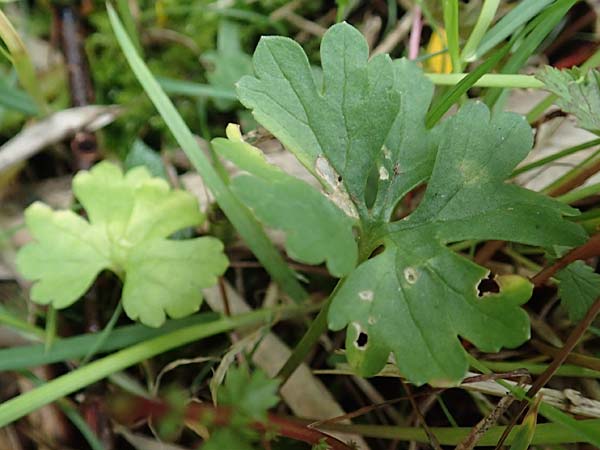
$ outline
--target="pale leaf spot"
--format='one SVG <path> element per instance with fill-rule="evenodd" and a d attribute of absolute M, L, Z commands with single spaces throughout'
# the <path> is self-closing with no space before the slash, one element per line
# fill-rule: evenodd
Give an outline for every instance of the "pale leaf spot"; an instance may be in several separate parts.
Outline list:
<path fill-rule="evenodd" d="M 409 284 L 415 284 L 418 278 L 418 273 L 415 269 L 411 267 L 408 267 L 404 269 L 404 276 L 406 280 Z"/>

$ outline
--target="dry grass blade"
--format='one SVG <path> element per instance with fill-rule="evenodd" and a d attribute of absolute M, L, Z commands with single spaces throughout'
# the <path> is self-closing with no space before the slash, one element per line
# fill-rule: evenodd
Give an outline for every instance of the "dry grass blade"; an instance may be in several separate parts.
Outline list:
<path fill-rule="evenodd" d="M 120 107 L 92 105 L 82 107 L 72 108 L 57 112 L 38 122 L 26 128 L 10 140 L 0 147 L 0 172 L 16 164 L 29 158 L 50 145 L 55 144 L 73 135 L 78 131 L 94 131 L 112 122 L 120 111 Z"/>

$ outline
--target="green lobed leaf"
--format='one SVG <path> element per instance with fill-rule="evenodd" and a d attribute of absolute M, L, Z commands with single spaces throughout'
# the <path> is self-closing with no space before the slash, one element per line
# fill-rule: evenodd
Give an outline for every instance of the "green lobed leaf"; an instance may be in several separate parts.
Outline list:
<path fill-rule="evenodd" d="M 582 319 L 596 299 L 600 296 L 600 275 L 594 272 L 593 268 L 581 261 L 576 261 L 558 272 L 555 276 L 559 283 L 559 293 L 563 306 L 567 309 L 569 316 L 572 321 L 578 321 Z"/>
<path fill-rule="evenodd" d="M 445 122 L 435 164 L 424 198 L 417 209 L 406 219 L 390 224 L 383 242 L 386 249 L 384 253 L 364 263 L 350 276 L 334 298 L 329 313 L 330 329 L 340 329 L 349 324 L 346 346 L 350 363 L 363 375 L 374 375 L 383 367 L 390 352 L 394 353 L 398 367 L 411 381 L 450 384 L 460 381 L 466 371 L 467 362 L 457 336 L 463 336 L 483 351 L 498 351 L 501 346 L 516 347 L 529 338 L 529 326 L 526 314 L 518 307 L 531 296 L 531 287 L 525 279 L 515 278 L 507 285 L 498 279 L 500 293 L 479 297 L 477 287 L 488 271 L 451 252 L 442 244 L 467 239 L 502 239 L 549 247 L 558 240 L 574 246 L 586 238 L 580 227 L 562 219 L 561 214 L 574 214 L 574 210 L 555 201 L 503 181 L 526 155 L 531 145 L 531 130 L 521 117 L 511 113 L 502 113 L 490 118 L 489 109 L 479 102 L 467 103 L 455 116 Z"/>
<path fill-rule="evenodd" d="M 379 55 L 368 60 L 368 46 L 359 31 L 344 22 L 330 28 L 323 38 L 321 49 L 323 73 L 323 90 L 315 81 L 307 58 L 301 47 L 291 39 L 282 37 L 263 37 L 257 46 L 253 59 L 256 77 L 244 77 L 238 84 L 238 92 L 242 103 L 253 110 L 255 118 L 278 138 L 323 184 L 335 197 L 336 204 L 351 215 L 365 219 L 371 216 L 377 221 L 384 216 L 389 217 L 394 205 L 404 193 L 426 178 L 431 167 L 434 149 L 432 135 L 426 132 L 422 121 L 433 92 L 433 87 L 413 64 L 404 60 L 393 62 L 388 55 Z M 376 175 L 379 195 L 375 202 L 376 207 L 369 211 L 367 184 L 372 172 Z"/>
<path fill-rule="evenodd" d="M 46 204 L 35 202 L 25 210 L 25 222 L 35 241 L 22 248 L 18 254 L 16 261 L 19 272 L 28 280 L 40 280 L 34 284 L 29 294 L 34 302 L 44 304 L 52 303 L 55 308 L 64 308 L 76 301 L 90 286 L 100 271 L 111 266 L 108 237 L 99 227 L 92 227 L 82 218 L 71 211 L 54 212 Z"/>
<path fill-rule="evenodd" d="M 341 277 L 348 274 L 356 265 L 358 252 L 352 229 L 356 221 L 339 209 L 320 192 L 306 183 L 287 174 L 275 166 L 268 164 L 260 150 L 244 142 L 237 128 L 231 124 L 227 130 L 228 139 L 215 139 L 212 143 L 216 152 L 230 160 L 245 172 L 232 180 L 232 189 L 245 204 L 250 207 L 261 221 L 267 225 L 286 232 L 286 248 L 289 255 L 296 260 L 310 264 L 318 264 L 326 261 L 329 271 L 335 276 Z"/>
<path fill-rule="evenodd" d="M 244 434 L 240 434 L 238 430 L 228 427 L 218 429 L 211 433 L 210 438 L 202 445 L 201 450 L 221 450 L 225 449 L 246 450 L 256 450 L 252 443 Z"/>
<path fill-rule="evenodd" d="M 265 421 L 267 410 L 275 406 L 279 401 L 277 394 L 279 384 L 279 380 L 269 379 L 264 372 L 257 370 L 250 374 L 244 369 L 236 367 L 232 367 L 228 372 L 224 384 L 219 388 L 217 396 L 219 404 L 229 406 L 233 408 L 235 414 L 240 415 L 247 421 Z"/>
<path fill-rule="evenodd" d="M 529 320 L 520 306 L 530 298 L 532 285 L 519 276 L 495 277 L 498 292 L 480 292 L 481 282 L 488 277 L 488 271 L 445 247 L 449 243 L 472 239 L 500 239 L 550 248 L 556 245 L 574 246 L 584 242 L 585 234 L 579 226 L 562 218 L 579 212 L 552 199 L 505 182 L 516 165 L 525 158 L 532 145 L 532 131 L 523 118 L 510 112 L 491 115 L 487 107 L 479 102 L 467 102 L 457 114 L 427 131 L 424 118 L 434 90 L 418 68 L 406 60 L 393 61 L 382 55 L 368 60 L 366 43 L 358 31 L 347 24 L 337 24 L 325 34 L 321 47 L 324 82 L 322 92 L 313 80 L 306 56 L 299 45 L 286 38 L 262 38 L 253 58 L 256 76 L 242 78 L 238 88 L 242 103 L 251 108 L 257 120 L 271 132 L 322 182 L 331 200 L 349 216 L 359 218 L 358 235 L 363 262 L 348 275 L 334 295 L 328 315 L 329 327 L 335 331 L 347 327 L 346 351 L 350 364 L 362 375 L 374 375 L 384 366 L 391 352 L 403 375 L 413 382 L 449 385 L 459 382 L 467 371 L 467 361 L 459 337 L 467 339 L 483 351 L 497 351 L 502 347 L 516 347 L 529 338 Z M 423 200 L 414 212 L 402 220 L 388 224 L 399 199 L 424 180 L 428 182 Z M 265 184 L 261 207 L 266 211 L 278 200 Z M 243 168 L 255 175 L 256 169 L 248 164 Z M 305 237 L 316 231 L 311 227 L 303 232 Z M 275 182 L 270 189 L 281 189 Z"/>
<path fill-rule="evenodd" d="M 547 90 L 559 96 L 555 103 L 564 111 L 574 115 L 577 119 L 579 126 L 596 134 L 600 134 L 600 119 L 598 113 L 600 109 L 600 73 L 596 70 L 591 70 L 585 74 L 578 68 L 560 70 L 550 67 L 546 67 L 535 75 L 539 79 L 546 85 Z"/>
<path fill-rule="evenodd" d="M 164 322 L 166 314 L 177 319 L 198 310 L 202 300 L 201 289 L 214 285 L 217 276 L 225 271 L 227 263 L 222 244 L 214 238 L 206 237 L 183 241 L 174 241 L 165 239 L 180 229 L 201 223 L 204 218 L 195 199 L 189 192 L 171 190 L 165 180 L 151 177 L 145 167 L 136 167 L 125 174 L 113 163 L 101 162 L 88 171 L 78 172 L 73 181 L 73 191 L 87 212 L 88 221 L 70 211 L 53 211 L 46 205 L 35 203 L 26 210 L 26 223 L 35 241 L 21 249 L 17 257 L 17 267 L 25 278 L 35 281 L 31 291 L 32 300 L 59 308 L 67 307 L 79 299 L 91 285 L 100 271 L 107 269 L 117 273 L 124 282 L 122 301 L 125 310 L 130 317 L 151 326 L 159 326 Z"/>

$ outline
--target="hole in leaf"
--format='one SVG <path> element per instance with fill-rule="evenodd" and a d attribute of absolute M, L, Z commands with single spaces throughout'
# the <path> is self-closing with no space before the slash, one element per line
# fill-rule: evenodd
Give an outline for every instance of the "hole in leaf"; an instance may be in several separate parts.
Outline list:
<path fill-rule="evenodd" d="M 356 340 L 356 344 L 359 349 L 361 349 L 365 347 L 367 345 L 368 341 L 368 335 L 365 333 L 361 331 L 359 334 L 359 335 Z"/>
<path fill-rule="evenodd" d="M 492 294 L 500 292 L 500 288 L 498 284 L 495 280 L 493 275 L 491 273 L 485 278 L 481 279 L 477 287 L 479 297 L 482 297 L 487 294 Z"/>
<path fill-rule="evenodd" d="M 369 258 L 372 258 L 382 253 L 385 249 L 384 245 L 381 245 L 379 246 L 373 250 L 374 251 L 370 254 Z"/>

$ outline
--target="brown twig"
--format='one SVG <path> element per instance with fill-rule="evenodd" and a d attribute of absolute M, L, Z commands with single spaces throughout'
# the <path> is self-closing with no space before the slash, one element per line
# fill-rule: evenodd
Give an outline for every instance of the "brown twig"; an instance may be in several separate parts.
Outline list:
<path fill-rule="evenodd" d="M 474 260 L 477 264 L 481 265 L 485 265 L 494 255 L 498 251 L 507 243 L 501 240 L 492 240 L 486 242 L 476 254 Z"/>
<path fill-rule="evenodd" d="M 600 296 L 589 309 L 585 316 L 577 325 L 568 338 L 565 344 L 556 355 L 548 367 L 536 380 L 526 394 L 527 398 L 532 399 L 549 380 L 563 363 L 564 363 L 568 356 L 600 311 Z M 499 450 L 515 425 L 526 409 L 529 402 L 526 400 L 522 400 L 519 405 L 518 413 L 514 415 L 510 423 L 505 429 L 495 449 Z"/>
<path fill-rule="evenodd" d="M 579 366 L 588 368 L 593 370 L 600 371 L 600 359 L 578 353 L 572 353 L 567 356 L 566 362 L 578 365 Z M 537 349 L 541 353 L 552 357 L 556 357 L 560 353 L 561 349 L 544 343 L 535 339 L 531 341 L 532 346 Z"/>
<path fill-rule="evenodd" d="M 600 255 L 600 233 L 591 237 L 586 243 L 579 247 L 573 249 L 549 266 L 545 268 L 533 277 L 531 281 L 536 287 L 542 285 L 552 277 L 559 271 L 573 262 Z"/>
<path fill-rule="evenodd" d="M 556 197 L 567 193 L 582 185 L 590 178 L 600 171 L 600 161 L 596 161 L 596 162 L 589 166 L 582 169 L 577 175 L 572 178 L 570 178 L 549 192 L 548 195 L 551 197 Z"/>
<path fill-rule="evenodd" d="M 76 10 L 70 6 L 57 7 L 57 14 L 61 48 L 65 58 L 68 75 L 72 106 L 85 106 L 94 103 L 94 94 L 88 61 L 83 46 L 83 36 L 79 16 Z M 96 135 L 88 131 L 81 131 L 76 133 L 71 142 L 71 149 L 74 156 L 76 169 L 87 169 L 98 159 L 98 148 Z"/>
<path fill-rule="evenodd" d="M 315 429 L 309 427 L 307 422 L 274 414 L 268 412 L 266 422 L 254 422 L 249 425 L 257 431 L 266 435 L 273 433 L 295 440 L 314 445 L 324 441 L 333 450 L 352 450 L 352 447 L 334 437 Z M 166 402 L 156 399 L 148 399 L 139 397 L 119 396 L 113 404 L 113 412 L 117 420 L 132 423 L 145 419 L 159 420 L 167 417 L 173 412 L 171 406 Z M 183 418 L 186 423 L 201 423 L 216 427 L 229 425 L 232 415 L 231 408 L 223 406 L 215 406 L 209 403 L 189 403 L 183 411 Z"/>
<path fill-rule="evenodd" d="M 434 449 L 438 450 L 442 450 L 439 441 L 435 435 L 431 430 L 427 424 L 423 415 L 412 393 L 412 391 L 408 384 L 401 379 L 400 380 L 410 402 L 418 419 L 422 425 L 427 435 L 431 445 Z"/>

